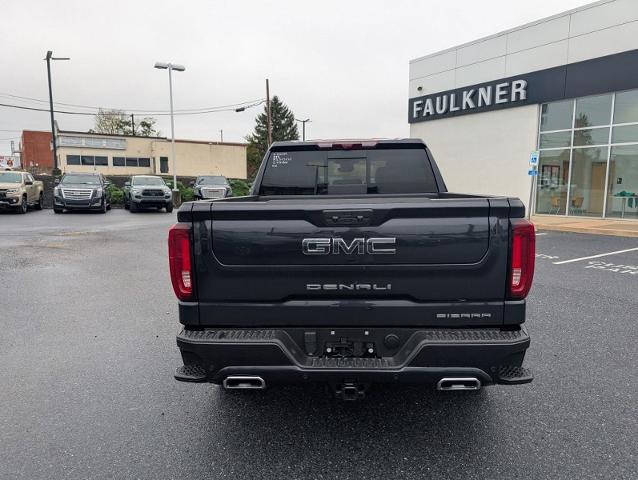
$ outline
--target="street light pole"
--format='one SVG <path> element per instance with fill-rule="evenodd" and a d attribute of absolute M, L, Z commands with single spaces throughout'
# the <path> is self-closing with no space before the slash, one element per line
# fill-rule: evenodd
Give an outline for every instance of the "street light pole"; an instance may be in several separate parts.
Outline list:
<path fill-rule="evenodd" d="M 302 120 L 300 119 L 294 119 L 298 122 L 302 123 L 302 140 L 305 141 L 306 139 L 306 133 L 305 135 L 306 127 L 306 123 L 311 121 L 309 118 L 307 119 Z"/>
<path fill-rule="evenodd" d="M 266 95 L 267 117 L 267 135 L 268 149 L 272 143 L 272 126 L 271 105 L 269 89 L 269 79 L 266 79 Z"/>
<path fill-rule="evenodd" d="M 50 64 L 51 60 L 71 60 L 67 57 L 53 57 L 53 52 L 48 50 L 45 59 L 47 63 L 48 88 L 49 92 L 50 116 L 52 137 L 53 157 L 53 168 L 54 170 L 58 168 L 57 155 L 57 142 L 55 128 L 54 112 L 52 91 L 51 70 Z"/>
<path fill-rule="evenodd" d="M 173 190 L 177 190 L 176 161 L 175 145 L 174 122 L 173 97 L 172 80 L 172 71 L 174 70 L 183 72 L 186 68 L 184 66 L 170 63 L 164 63 L 158 62 L 153 66 L 158 69 L 167 69 L 169 76 L 169 90 L 170 108 L 171 130 L 171 143 L 172 159 L 173 181 Z"/>

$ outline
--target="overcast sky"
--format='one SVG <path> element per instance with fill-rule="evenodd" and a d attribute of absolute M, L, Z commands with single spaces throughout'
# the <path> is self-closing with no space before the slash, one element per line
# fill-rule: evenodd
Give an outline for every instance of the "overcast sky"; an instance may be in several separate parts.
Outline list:
<path fill-rule="evenodd" d="M 299 118 L 312 118 L 307 131 L 308 138 L 395 137 L 408 135 L 407 110 L 408 68 L 409 60 L 589 3 L 585 0 L 536 0 L 532 2 L 489 0 L 245 1 L 191 0 L 187 2 L 151 0 L 122 1 L 58 0 L 0 0 L 2 27 L 0 35 L 0 102 L 47 108 L 47 104 L 13 98 L 6 94 L 48 100 L 45 57 L 47 49 L 72 60 L 53 64 L 54 101 L 72 104 L 152 111 L 168 110 L 168 73 L 152 68 L 157 60 L 185 64 L 186 72 L 174 74 L 175 109 L 186 109 L 233 104 L 265 97 L 265 78 L 270 78 L 272 94 L 280 96 Z M 176 138 L 219 140 L 223 128 L 225 141 L 241 141 L 251 130 L 260 107 L 240 113 L 231 112 L 176 117 Z M 0 107 L 0 154 L 10 154 L 10 140 L 18 141 L 22 129 L 50 129 L 47 112 L 30 112 Z M 58 114 L 56 118 L 62 130 L 85 130 L 92 127 L 93 118 Z M 163 134 L 170 134 L 169 117 L 158 117 L 158 125 Z"/>

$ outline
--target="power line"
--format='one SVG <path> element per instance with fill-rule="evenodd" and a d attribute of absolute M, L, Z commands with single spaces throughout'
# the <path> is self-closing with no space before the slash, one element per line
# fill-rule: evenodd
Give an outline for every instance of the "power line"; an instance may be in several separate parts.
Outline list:
<path fill-rule="evenodd" d="M 254 104 L 262 103 L 264 99 L 254 99 L 237 103 L 215 106 L 184 109 L 175 110 L 175 113 L 208 113 L 222 109 L 227 109 L 240 107 L 245 105 L 247 109 Z M 120 108 L 102 107 L 85 105 L 59 102 L 55 102 L 56 105 L 79 108 L 97 110 L 119 110 L 127 112 L 139 114 L 156 115 L 171 114 L 166 110 L 156 110 L 134 109 Z M 22 96 L 0 92 L 0 96 L 47 104 L 48 101 L 31 97 Z"/>
<path fill-rule="evenodd" d="M 175 112 L 175 115 L 185 116 L 224 112 L 227 111 L 235 111 L 237 107 L 224 108 L 218 107 L 207 110 L 197 111 L 187 111 Z M 0 103 L 0 107 L 12 108 L 33 111 L 51 112 L 49 108 L 41 108 L 10 104 Z M 54 109 L 54 113 L 69 115 L 95 116 L 98 112 L 78 112 Z M 170 115 L 170 112 L 145 112 L 143 113 L 137 113 L 137 115 L 146 116 L 166 116 Z M 234 104 L 237 105 L 242 105 L 243 109 L 254 107 L 264 102 L 264 100 L 260 100 L 251 104 Z M 103 115 L 120 115 L 120 113 L 114 113 L 102 112 Z"/>

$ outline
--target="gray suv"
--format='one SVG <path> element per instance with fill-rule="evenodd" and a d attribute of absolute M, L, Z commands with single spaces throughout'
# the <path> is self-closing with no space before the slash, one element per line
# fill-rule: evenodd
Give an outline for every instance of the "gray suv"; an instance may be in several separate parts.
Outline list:
<path fill-rule="evenodd" d="M 131 180 L 126 182 L 124 188 L 124 206 L 132 212 L 148 208 L 156 208 L 160 209 L 165 208 L 167 213 L 171 213 L 173 209 L 172 194 L 170 189 L 165 183 L 163 178 L 157 176 L 143 175 L 136 175 L 131 177 Z"/>

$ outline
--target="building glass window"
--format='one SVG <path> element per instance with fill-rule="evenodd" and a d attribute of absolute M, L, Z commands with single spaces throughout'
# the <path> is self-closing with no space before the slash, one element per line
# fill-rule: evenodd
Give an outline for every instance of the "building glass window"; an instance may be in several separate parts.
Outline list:
<path fill-rule="evenodd" d="M 160 157 L 160 173 L 168 173 L 168 157 Z"/>
<path fill-rule="evenodd" d="M 540 135 L 540 148 L 554 148 L 567 147 L 571 146 L 571 140 L 572 132 L 569 130 L 560 132 L 545 133 Z"/>
<path fill-rule="evenodd" d="M 638 144 L 632 145 L 613 146 L 611 150 L 609 169 L 609 176 L 607 192 L 607 204 L 606 217 L 638 219 Z"/>
<path fill-rule="evenodd" d="M 603 145 L 607 145 L 609 140 L 609 128 L 598 128 L 594 129 L 582 129 L 574 131 L 574 146 Z"/>
<path fill-rule="evenodd" d="M 630 91 L 616 93 L 614 117 L 614 124 L 631 123 L 638 122 L 638 90 L 634 90 Z"/>
<path fill-rule="evenodd" d="M 141 167 L 150 167 L 150 158 L 139 158 L 138 161 L 138 166 Z"/>
<path fill-rule="evenodd" d="M 113 157 L 113 167 L 143 167 L 150 168 L 150 158 L 126 157 Z"/>
<path fill-rule="evenodd" d="M 594 217 L 638 218 L 638 89 L 565 101 L 553 102 L 541 105 L 538 144 L 540 154 L 534 206 L 537 214 L 578 215 Z M 569 113 L 571 119 L 565 120 Z"/>
<path fill-rule="evenodd" d="M 98 166 L 108 166 L 108 157 L 104 156 L 95 156 L 95 165 Z"/>
<path fill-rule="evenodd" d="M 79 165 L 81 164 L 79 155 L 67 155 L 66 157 L 66 161 L 67 165 Z"/>
<path fill-rule="evenodd" d="M 594 96 L 577 99 L 574 120 L 574 127 L 579 128 L 592 126 L 609 125 L 611 121 L 611 114 L 612 94 Z"/>
<path fill-rule="evenodd" d="M 556 149 L 554 150 L 544 150 L 540 152 L 536 202 L 536 212 L 547 214 L 565 214 L 566 203 L 567 199 L 567 181 L 570 159 L 570 149 Z"/>
<path fill-rule="evenodd" d="M 125 157 L 113 157 L 113 166 L 116 167 L 124 167 L 125 165 Z"/>
<path fill-rule="evenodd" d="M 608 147 L 594 148 L 574 148 L 572 158 L 571 177 L 569 187 L 569 215 L 602 216 L 604 201 L 605 180 L 607 161 Z"/>
<path fill-rule="evenodd" d="M 549 131 L 570 129 L 572 123 L 573 109 L 573 100 L 569 100 L 565 101 L 555 102 L 544 104 L 541 107 L 542 111 L 541 116 L 541 131 Z"/>

